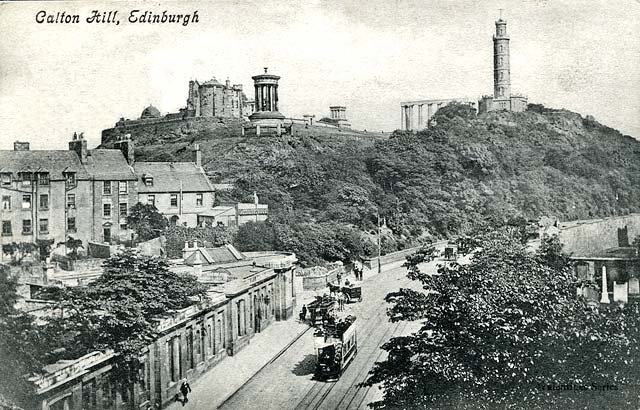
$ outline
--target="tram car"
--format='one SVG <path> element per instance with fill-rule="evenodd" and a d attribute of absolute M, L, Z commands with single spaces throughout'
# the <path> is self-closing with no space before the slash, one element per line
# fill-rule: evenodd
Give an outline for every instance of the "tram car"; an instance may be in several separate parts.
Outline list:
<path fill-rule="evenodd" d="M 312 325 L 315 326 L 321 325 L 324 318 L 330 317 L 334 311 L 336 302 L 334 298 L 330 296 L 325 295 L 323 296 L 316 296 L 315 300 L 307 304 L 307 308 L 309 312 Z"/>
<path fill-rule="evenodd" d="M 354 322 L 357 319 L 353 316 L 348 316 L 343 320 L 336 320 L 332 317 L 327 325 L 324 329 L 318 329 L 315 334 L 315 348 L 317 356 L 316 371 L 315 377 L 319 380 L 330 381 L 334 381 L 339 379 L 343 372 L 353 359 L 357 352 L 357 335 Z"/>

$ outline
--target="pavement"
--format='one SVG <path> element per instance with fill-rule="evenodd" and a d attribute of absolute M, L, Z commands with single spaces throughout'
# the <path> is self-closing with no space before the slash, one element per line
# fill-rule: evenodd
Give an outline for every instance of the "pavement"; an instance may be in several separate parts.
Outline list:
<path fill-rule="evenodd" d="M 192 391 L 189 395 L 189 402 L 184 406 L 178 402 L 171 403 L 166 409 L 175 410 L 186 408 L 197 409 L 208 409 L 215 410 L 264 367 L 274 360 L 285 350 L 311 328 L 306 324 L 299 321 L 296 314 L 295 318 L 280 322 L 274 322 L 263 331 L 252 338 L 247 346 L 235 355 L 226 357 L 191 383 Z"/>
<path fill-rule="evenodd" d="M 297 305 L 293 317 L 286 321 L 274 322 L 260 333 L 255 335 L 247 346 L 235 355 L 226 357 L 191 383 L 192 391 L 189 395 L 189 402 L 183 406 L 180 402 L 175 402 L 164 408 L 169 410 L 188 409 L 217 409 L 264 367 L 275 360 L 292 344 L 312 328 L 308 324 L 299 322 L 298 315 L 301 306 L 314 300 L 315 296 L 328 292 L 324 290 L 306 291 L 297 295 Z M 350 281 L 356 280 L 351 276 Z"/>
<path fill-rule="evenodd" d="M 329 292 L 327 288 L 314 291 L 306 291 L 297 294 L 297 302 L 293 317 L 286 321 L 274 322 L 263 331 L 252 338 L 249 344 L 234 356 L 226 357 L 198 378 L 190 382 L 193 391 L 189 394 L 189 402 L 183 406 L 180 402 L 173 402 L 164 409 L 177 410 L 185 408 L 214 410 L 219 408 L 235 394 L 242 386 L 246 384 L 265 367 L 277 359 L 293 344 L 312 328 L 306 323 L 299 322 L 298 315 L 301 305 L 314 301 L 315 297 Z M 358 284 L 352 272 L 343 276 L 342 283 L 347 279 L 352 283 Z M 385 270 L 391 267 L 385 265 Z"/>

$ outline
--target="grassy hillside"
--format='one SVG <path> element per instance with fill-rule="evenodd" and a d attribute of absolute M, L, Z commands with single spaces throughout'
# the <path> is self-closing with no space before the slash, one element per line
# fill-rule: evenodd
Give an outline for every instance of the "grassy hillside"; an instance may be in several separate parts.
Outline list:
<path fill-rule="evenodd" d="M 437 111 L 434 127 L 416 133 L 397 132 L 385 140 L 365 140 L 344 135 L 303 135 L 281 137 L 242 138 L 238 136 L 216 136 L 214 131 L 191 134 L 188 140 L 137 147 L 139 156 L 149 159 L 187 159 L 189 145 L 199 141 L 207 171 L 215 182 L 234 182 L 236 186 L 229 199 L 248 199 L 253 191 L 257 191 L 261 201 L 269 203 L 274 224 L 266 234 L 276 237 L 274 245 L 304 248 L 307 238 L 294 233 L 310 229 L 309 223 L 334 231 L 337 227 L 365 233 L 363 250 L 372 251 L 372 243 L 366 235 L 375 230 L 378 211 L 394 234 L 386 236 L 383 246 L 390 251 L 428 237 L 445 237 L 491 223 L 502 223 L 517 218 L 537 218 L 544 215 L 555 216 L 564 220 L 638 212 L 640 193 L 636 188 L 640 183 L 639 142 L 595 121 L 564 110 L 551 110 L 534 104 L 524 113 L 498 112 L 478 116 L 466 106 L 452 105 Z"/>

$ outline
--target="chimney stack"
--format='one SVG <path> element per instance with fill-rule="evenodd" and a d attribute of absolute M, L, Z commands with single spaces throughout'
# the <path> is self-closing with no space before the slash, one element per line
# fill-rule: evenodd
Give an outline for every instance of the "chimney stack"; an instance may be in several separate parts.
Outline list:
<path fill-rule="evenodd" d="M 83 133 L 78 134 L 74 132 L 73 139 L 69 143 L 69 150 L 76 152 L 82 164 L 87 164 L 87 142 L 84 138 Z"/>
<path fill-rule="evenodd" d="M 135 161 L 134 148 L 134 144 L 131 138 L 131 134 L 125 134 L 124 136 L 119 138 L 114 144 L 114 148 L 119 149 L 123 154 L 127 162 L 131 167 Z"/>
<path fill-rule="evenodd" d="M 30 149 L 30 143 L 28 142 L 15 141 L 14 144 L 14 151 L 29 151 Z"/>
<path fill-rule="evenodd" d="M 198 143 L 194 144 L 194 164 L 195 162 L 196 166 L 201 167 L 202 165 L 201 157 L 201 153 L 200 148 Z"/>

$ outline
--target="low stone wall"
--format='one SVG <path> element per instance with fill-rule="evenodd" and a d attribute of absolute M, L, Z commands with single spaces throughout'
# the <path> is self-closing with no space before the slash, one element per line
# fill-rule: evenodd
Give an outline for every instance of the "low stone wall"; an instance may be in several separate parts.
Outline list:
<path fill-rule="evenodd" d="M 398 263 L 400 267 L 406 259 L 406 257 L 416 252 L 421 247 L 414 247 L 403 250 L 387 254 L 380 257 L 379 264 L 378 261 L 378 257 L 372 258 L 363 259 L 363 277 L 366 278 L 374 275 L 378 273 L 378 266 L 386 266 L 394 263 Z"/>
<path fill-rule="evenodd" d="M 562 223 L 560 226 L 559 238 L 564 247 L 565 252 L 578 256 L 585 256 L 615 247 L 628 246 L 636 236 L 640 235 L 640 214 L 631 214 L 629 215 L 582 221 Z"/>
<path fill-rule="evenodd" d="M 344 273 L 344 267 L 338 267 L 322 275 L 310 276 L 302 276 L 302 286 L 303 290 L 315 290 L 327 287 L 329 283 L 337 281 L 337 277 L 338 273 Z"/>

